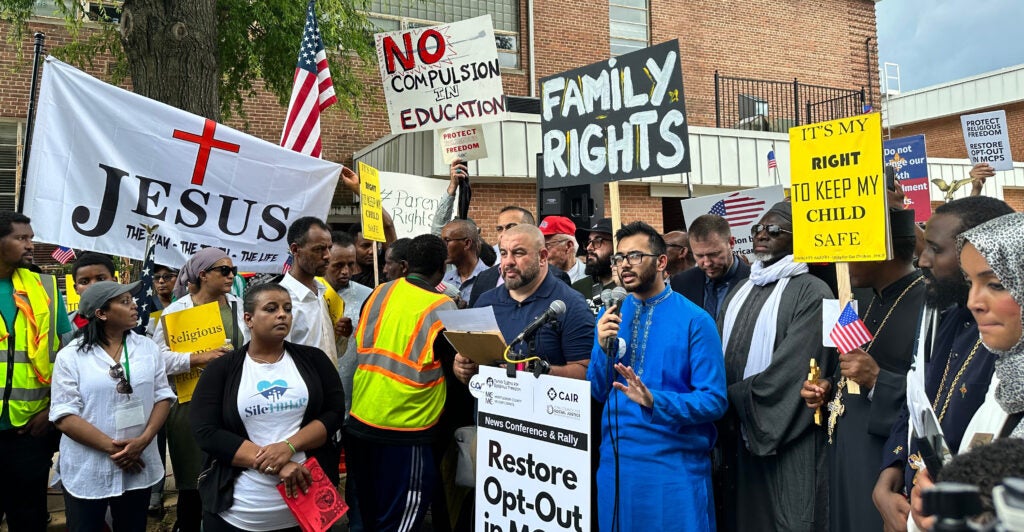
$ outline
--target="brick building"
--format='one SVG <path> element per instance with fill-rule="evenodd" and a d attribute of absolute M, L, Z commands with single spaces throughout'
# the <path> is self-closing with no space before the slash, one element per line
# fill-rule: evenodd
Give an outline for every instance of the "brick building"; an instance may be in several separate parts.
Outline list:
<path fill-rule="evenodd" d="M 788 184 L 788 125 L 806 122 L 818 87 L 867 98 L 853 107 L 879 102 L 874 0 L 814 0 L 768 4 L 736 0 L 699 0 L 683 3 L 660 0 L 437 0 L 417 4 L 371 1 L 371 16 L 384 31 L 454 21 L 490 12 L 494 20 L 505 92 L 529 108 L 540 78 L 663 41 L 679 38 L 693 165 L 689 174 L 622 182 L 622 219 L 643 219 L 660 229 L 673 230 L 682 223 L 677 201 L 684 197 L 775 183 L 765 167 L 766 152 L 775 144 L 783 184 Z M 372 160 L 379 169 L 448 179 L 434 141 L 416 134 L 390 135 L 378 72 L 369 67 L 364 71 L 368 94 L 359 120 L 344 115 L 337 107 L 328 110 L 323 120 L 323 157 L 350 164 L 354 158 Z M 517 143 L 497 161 L 484 160 L 472 165 L 474 196 L 470 214 L 485 228 L 485 238 L 491 239 L 491 222 L 497 209 L 506 204 L 536 206 L 535 153 L 539 151 L 539 120 L 534 113 L 511 113 L 508 122 L 492 126 L 505 143 Z M 18 143 L 27 105 L 31 38 L 19 44 L 24 57 L 16 60 L 17 47 L 0 42 L 0 209 L 11 200 Z M 286 112 L 272 95 L 262 93 L 246 103 L 247 121 L 231 125 L 276 143 Z M 62 21 L 45 17 L 42 8 L 29 30 L 46 32 L 49 47 L 61 43 L 65 37 Z M 349 193 L 337 194 L 331 221 L 354 221 Z M 735 116 L 738 97 L 760 101 L 757 116 Z M 388 144 L 419 143 L 419 151 L 390 150 L 402 157 L 374 152 Z M 109 65 L 100 57 L 89 73 L 103 78 Z M 717 74 L 728 80 L 742 88 L 717 91 Z M 761 119 L 766 126 L 731 129 L 753 118 Z"/>

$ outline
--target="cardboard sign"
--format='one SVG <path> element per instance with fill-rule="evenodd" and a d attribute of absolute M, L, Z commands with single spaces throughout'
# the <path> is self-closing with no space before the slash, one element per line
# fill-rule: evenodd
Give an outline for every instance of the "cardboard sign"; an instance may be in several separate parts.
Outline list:
<path fill-rule="evenodd" d="M 887 260 L 891 253 L 888 225 L 888 210 L 883 168 L 881 122 L 880 114 L 874 113 L 790 128 L 794 260 L 798 262 L 847 262 Z"/>
<path fill-rule="evenodd" d="M 468 161 L 482 159 L 487 157 L 487 150 L 483 130 L 478 126 L 465 126 L 436 131 L 442 151 L 442 157 L 445 164 L 449 164 L 458 159 Z"/>
<path fill-rule="evenodd" d="M 224 346 L 227 340 L 218 302 L 208 303 L 162 316 L 167 344 L 171 351 L 179 353 L 189 353 L 206 351 Z M 172 376 L 178 396 L 178 403 L 186 403 L 190 401 L 203 368 L 191 368 L 189 372 Z"/>
<path fill-rule="evenodd" d="M 690 171 L 688 136 L 678 40 L 673 40 L 644 49 L 541 79 L 542 175 L 545 189 L 670 174 Z"/>
<path fill-rule="evenodd" d="M 905 207 L 915 211 L 915 222 L 923 223 L 927 221 L 931 214 L 931 209 L 925 139 L 924 135 L 913 136 L 886 140 L 883 143 L 884 159 L 885 165 L 894 167 L 896 180 L 901 186 L 905 195 Z"/>
<path fill-rule="evenodd" d="M 362 232 L 364 238 L 373 241 L 382 242 L 386 241 L 383 225 L 383 217 L 379 177 L 376 169 L 360 161 L 358 165 L 360 178 L 360 197 Z"/>
<path fill-rule="evenodd" d="M 411 237 L 430 232 L 442 195 L 446 195 L 446 189 L 450 181 L 392 172 L 379 172 L 383 205 L 392 217 L 398 238 Z"/>
<path fill-rule="evenodd" d="M 748 189 L 740 191 L 692 198 L 680 201 L 686 223 L 692 223 L 697 217 L 707 214 L 716 214 L 728 220 L 735 242 L 734 251 L 746 255 L 753 260 L 753 244 L 750 229 L 772 205 L 785 199 L 784 190 L 781 184 L 767 187 Z"/>
<path fill-rule="evenodd" d="M 973 165 L 982 162 L 988 163 L 997 171 L 1013 170 L 1013 164 L 1006 121 L 1006 114 L 1004 110 L 961 116 L 962 129 L 969 157 Z"/>
<path fill-rule="evenodd" d="M 505 106 L 497 48 L 490 14 L 445 25 L 375 34 L 376 49 L 392 134 L 501 121 L 505 116 Z"/>
<path fill-rule="evenodd" d="M 587 381 L 542 375 L 538 378 L 521 371 L 516 378 L 508 378 L 504 368 L 481 366 L 480 371 L 470 382 L 470 391 L 478 400 L 478 418 L 476 474 L 476 531 L 541 530 L 590 530 L 590 496 L 591 490 L 590 453 L 593 442 L 590 433 L 590 389 Z M 528 471 L 523 468 L 526 463 L 532 464 Z"/>
<path fill-rule="evenodd" d="M 65 298 L 66 308 L 69 313 L 77 311 L 80 303 L 80 297 L 74 287 L 74 280 L 72 274 L 66 274 L 65 277 Z"/>

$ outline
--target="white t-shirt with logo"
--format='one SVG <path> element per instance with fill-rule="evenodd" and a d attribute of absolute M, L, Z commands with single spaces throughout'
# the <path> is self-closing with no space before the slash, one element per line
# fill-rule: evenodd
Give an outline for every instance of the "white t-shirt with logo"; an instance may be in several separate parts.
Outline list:
<path fill-rule="evenodd" d="M 286 352 L 278 362 L 271 364 L 256 363 L 247 355 L 244 364 L 237 399 L 238 411 L 251 441 L 261 447 L 274 443 L 280 442 L 299 431 L 308 401 L 308 390 L 290 354 Z M 276 487 L 279 481 L 278 474 L 269 475 L 246 468 L 235 481 L 233 506 L 219 516 L 235 527 L 258 532 L 274 530 L 298 526 L 297 522 Z M 292 456 L 291 461 L 302 463 L 307 458 L 302 451 Z"/>

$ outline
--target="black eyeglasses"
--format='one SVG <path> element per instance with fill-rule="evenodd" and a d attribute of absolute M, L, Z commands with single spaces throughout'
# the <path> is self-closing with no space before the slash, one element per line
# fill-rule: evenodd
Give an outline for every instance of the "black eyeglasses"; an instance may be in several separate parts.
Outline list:
<path fill-rule="evenodd" d="M 222 275 L 226 277 L 229 275 L 237 275 L 238 269 L 236 266 L 231 266 L 223 265 L 209 268 L 204 271 L 209 272 L 216 271 Z"/>
<path fill-rule="evenodd" d="M 591 238 L 587 241 L 587 247 L 598 247 L 602 246 L 606 242 L 610 242 L 611 239 L 598 236 Z"/>
<path fill-rule="evenodd" d="M 177 274 L 159 274 L 152 277 L 154 282 L 168 282 L 176 279 Z"/>
<path fill-rule="evenodd" d="M 634 251 L 624 255 L 620 253 L 612 256 L 611 259 L 612 264 L 617 266 L 625 260 L 627 261 L 629 265 L 634 266 L 640 264 L 644 257 L 655 257 L 659 256 L 655 254 L 645 253 L 638 251 Z"/>
<path fill-rule="evenodd" d="M 512 228 L 518 225 L 520 225 L 519 224 L 515 222 L 511 222 L 511 223 L 496 226 L 496 232 L 500 233 L 504 231 Z"/>
<path fill-rule="evenodd" d="M 133 393 L 133 389 L 126 377 L 123 366 L 119 363 L 118 363 L 110 367 L 108 374 L 113 379 L 118 380 L 116 387 L 116 392 L 124 394 L 129 394 Z"/>
<path fill-rule="evenodd" d="M 751 235 L 752 237 L 763 231 L 767 231 L 767 234 L 771 237 L 777 237 L 783 233 L 792 234 L 792 231 L 785 229 L 778 225 L 774 224 L 767 225 L 763 224 L 756 224 L 751 227 Z"/>

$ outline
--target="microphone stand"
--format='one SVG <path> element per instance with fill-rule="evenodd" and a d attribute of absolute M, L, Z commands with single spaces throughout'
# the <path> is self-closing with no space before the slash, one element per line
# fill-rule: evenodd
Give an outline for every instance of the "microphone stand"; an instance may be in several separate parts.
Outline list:
<path fill-rule="evenodd" d="M 538 352 L 537 337 L 539 336 L 540 328 L 535 333 L 529 336 L 526 340 L 526 348 L 527 352 L 524 356 L 521 352 L 517 351 L 513 361 L 520 361 L 532 358 L 537 356 L 537 360 L 532 361 L 532 366 L 531 370 L 535 377 L 539 378 L 540 375 L 549 373 L 550 369 L 549 363 L 539 356 Z M 506 374 L 508 378 L 515 378 L 516 374 L 516 363 L 506 363 Z M 560 329 L 557 321 L 551 321 L 550 325 L 555 332 Z"/>

